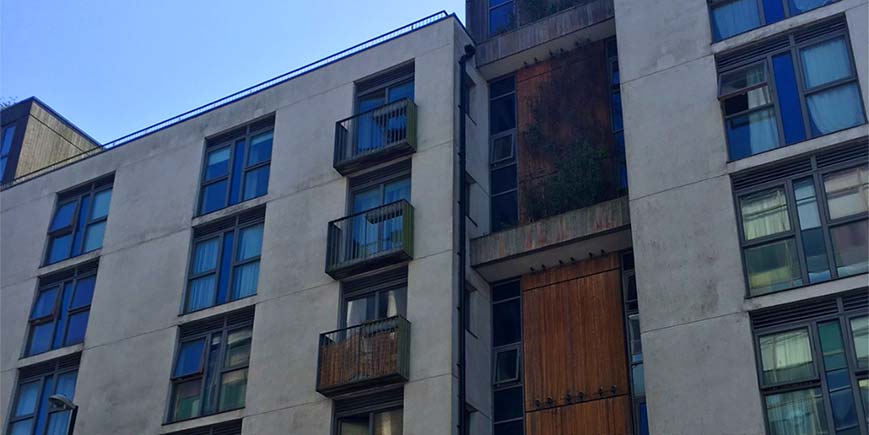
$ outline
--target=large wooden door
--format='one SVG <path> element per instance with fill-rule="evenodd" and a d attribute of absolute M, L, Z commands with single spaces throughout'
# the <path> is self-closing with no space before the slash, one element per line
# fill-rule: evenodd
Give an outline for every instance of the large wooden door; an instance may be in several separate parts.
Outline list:
<path fill-rule="evenodd" d="M 527 435 L 544 434 L 627 433 L 630 409 L 618 255 L 609 255 L 529 275 L 523 276 L 523 334 L 525 402 Z"/>

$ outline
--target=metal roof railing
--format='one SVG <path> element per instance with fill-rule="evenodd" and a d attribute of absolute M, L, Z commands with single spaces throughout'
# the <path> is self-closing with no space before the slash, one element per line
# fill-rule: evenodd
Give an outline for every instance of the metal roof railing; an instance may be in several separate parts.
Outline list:
<path fill-rule="evenodd" d="M 23 175 L 1 186 L 0 191 L 50 172 L 78 160 L 84 159 L 121 146 L 148 135 L 219 108 L 270 88 L 345 58 L 419 29 L 444 19 L 452 15 L 443 10 L 436 13 L 346 49 L 273 78 L 264 81 L 232 94 L 156 123 L 103 144 L 99 148 L 78 154 Z"/>

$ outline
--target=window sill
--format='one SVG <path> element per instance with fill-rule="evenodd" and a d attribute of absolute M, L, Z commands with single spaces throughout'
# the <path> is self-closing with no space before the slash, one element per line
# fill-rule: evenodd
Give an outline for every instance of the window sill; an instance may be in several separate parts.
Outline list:
<path fill-rule="evenodd" d="M 818 297 L 826 296 L 852 290 L 866 287 L 868 274 L 859 274 L 856 275 L 823 282 L 805 285 L 773 293 L 758 296 L 746 297 L 743 305 L 744 311 L 751 311 L 798 302 Z"/>
<path fill-rule="evenodd" d="M 80 352 L 84 350 L 84 343 L 79 343 L 77 344 L 68 346 L 52 350 L 42 353 L 30 356 L 22 356 L 17 362 L 16 366 L 17 368 L 29 366 Z"/>
<path fill-rule="evenodd" d="M 188 429 L 211 425 L 239 419 L 244 416 L 244 407 L 232 410 L 224 411 L 206 416 L 202 416 L 175 422 L 165 422 L 158 433 L 165 434 Z"/>
<path fill-rule="evenodd" d="M 197 226 L 213 222 L 240 212 L 254 208 L 263 204 L 271 199 L 268 193 L 265 195 L 241 202 L 222 209 L 213 211 L 206 214 L 194 216 L 192 220 L 192 226 L 196 227 Z"/>
<path fill-rule="evenodd" d="M 826 5 L 810 11 L 801 14 L 786 18 L 778 22 L 762 26 L 716 42 L 712 42 L 711 46 L 712 54 L 716 55 L 757 41 L 757 40 L 775 36 L 804 25 L 836 15 L 863 4 L 862 2 L 855 0 L 841 0 L 832 4 Z"/>
<path fill-rule="evenodd" d="M 256 294 L 237 300 L 188 313 L 183 313 L 179 314 L 178 324 L 186 323 L 199 320 L 210 317 L 223 314 L 240 309 L 255 305 L 257 301 L 257 294 Z"/>
<path fill-rule="evenodd" d="M 58 262 L 42 266 L 37 270 L 37 274 L 40 276 L 48 274 L 82 264 L 99 257 L 103 249 L 102 247 L 93 251 L 65 259 Z"/>

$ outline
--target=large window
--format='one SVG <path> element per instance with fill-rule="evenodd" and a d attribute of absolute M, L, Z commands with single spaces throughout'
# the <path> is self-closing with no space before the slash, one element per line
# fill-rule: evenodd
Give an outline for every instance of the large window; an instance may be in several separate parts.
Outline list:
<path fill-rule="evenodd" d="M 611 120 L 611 126 L 614 138 L 615 144 L 616 184 L 620 192 L 625 193 L 628 187 L 625 143 L 621 96 L 620 93 L 620 77 L 617 44 L 616 38 L 610 38 L 607 42 L 606 50 L 607 54 L 607 60 L 609 71 L 609 81 Z"/>
<path fill-rule="evenodd" d="M 17 388 L 12 402 L 9 407 L 8 422 L 8 435 L 61 435 L 67 433 L 67 424 L 71 411 L 58 409 L 52 406 L 48 399 L 54 395 L 62 395 L 71 400 L 74 398 L 80 354 L 73 355 L 26 367 L 19 370 Z"/>
<path fill-rule="evenodd" d="M 188 275 L 188 288 L 184 304 L 184 312 L 191 312 L 254 295 L 257 291 L 264 222 L 265 208 L 259 208 L 240 215 L 195 229 Z"/>
<path fill-rule="evenodd" d="M 491 231 L 494 232 L 514 226 L 518 223 L 518 203 L 516 145 L 516 102 L 514 77 L 510 76 L 490 83 L 490 183 L 491 205 Z"/>
<path fill-rule="evenodd" d="M 248 200 L 265 195 L 268 189 L 273 136 L 274 118 L 268 118 L 209 140 L 206 149 L 203 167 L 198 211 L 200 215 L 208 213 Z"/>
<path fill-rule="evenodd" d="M 83 342 L 88 322 L 90 307 L 96 281 L 97 263 L 92 263 L 40 279 L 40 285 L 30 313 L 30 327 L 25 352 L 26 356 L 33 355 Z"/>
<path fill-rule="evenodd" d="M 719 57 L 719 96 L 723 113 L 730 159 L 735 160 L 865 123 L 864 110 L 844 20 L 837 20 L 769 41 L 748 51 L 736 52 Z"/>
<path fill-rule="evenodd" d="M 719 41 L 755 28 L 782 20 L 787 17 L 799 14 L 836 1 L 837 0 L 709 0 L 713 40 Z"/>
<path fill-rule="evenodd" d="M 515 28 L 516 24 L 516 20 L 515 9 L 513 0 L 488 0 L 488 32 L 491 37 L 501 33 Z"/>
<path fill-rule="evenodd" d="M 172 391 L 168 415 L 168 421 L 179 421 L 244 407 L 245 401 L 254 312 L 252 307 L 217 317 L 182 325 L 180 329 L 180 337 L 172 370 Z"/>
<path fill-rule="evenodd" d="M 401 435 L 403 431 L 403 389 L 394 389 L 368 395 L 338 400 L 333 403 L 336 421 L 335 435 Z"/>
<path fill-rule="evenodd" d="M 630 365 L 631 393 L 633 405 L 633 418 L 634 434 L 639 435 L 649 435 L 648 418 L 644 380 L 644 370 L 637 291 L 637 282 L 633 254 L 629 252 L 621 255 L 623 296 Z"/>
<path fill-rule="evenodd" d="M 524 433 L 524 406 L 522 382 L 522 357 L 521 288 L 519 279 L 492 285 L 492 306 L 493 404 L 494 408 L 493 423 L 493 435 L 520 435 Z"/>
<path fill-rule="evenodd" d="M 858 434 L 867 432 L 867 356 L 869 344 L 869 318 L 866 311 L 865 290 L 837 299 L 806 303 L 777 310 L 753 314 L 759 376 L 769 435 L 813 434 Z"/>
<path fill-rule="evenodd" d="M 112 192 L 113 176 L 111 176 L 58 195 L 57 205 L 48 230 L 48 246 L 46 251 L 45 264 L 51 264 L 101 248 L 105 229 L 108 217 Z"/>
<path fill-rule="evenodd" d="M 799 159 L 735 178 L 738 214 L 743 251 L 743 257 L 750 295 L 756 296 L 817 282 L 869 272 L 869 184 L 869 168 L 864 157 L 856 159 L 833 159 L 851 150 L 858 150 L 866 144 L 857 144 L 835 151 Z M 742 186 L 741 181 L 752 176 L 757 179 L 777 171 L 783 176 L 755 185 Z"/>
<path fill-rule="evenodd" d="M 0 135 L 0 183 L 5 180 L 5 175 L 10 156 L 16 128 L 16 124 L 12 124 L 2 128 L 2 135 Z"/>
<path fill-rule="evenodd" d="M 343 283 L 343 323 L 342 327 L 349 328 L 363 323 L 390 318 L 398 315 L 406 316 L 407 296 L 407 268 L 401 268 L 377 275 Z"/>

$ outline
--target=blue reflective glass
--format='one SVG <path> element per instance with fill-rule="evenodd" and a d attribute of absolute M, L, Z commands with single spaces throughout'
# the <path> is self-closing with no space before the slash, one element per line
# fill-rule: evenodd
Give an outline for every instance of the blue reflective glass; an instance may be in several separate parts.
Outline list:
<path fill-rule="evenodd" d="M 491 36 L 513 28 L 515 23 L 515 17 L 513 11 L 513 6 L 512 2 L 506 2 L 504 4 L 494 8 L 489 11 L 489 32 Z"/>
<path fill-rule="evenodd" d="M 15 412 L 14 416 L 18 417 L 33 414 L 36 409 L 36 404 L 38 396 L 40 381 L 35 381 L 19 385 L 17 402 L 15 408 Z"/>
<path fill-rule="evenodd" d="M 101 222 L 90 224 L 85 231 L 84 245 L 82 249 L 83 252 L 90 252 L 95 250 L 101 248 L 105 231 L 106 221 L 101 221 Z"/>
<path fill-rule="evenodd" d="M 34 421 L 32 418 L 27 420 L 23 420 L 15 423 L 10 426 L 10 431 L 9 435 L 32 435 Z"/>
<path fill-rule="evenodd" d="M 836 370 L 830 371 L 826 373 L 827 387 L 830 390 L 834 390 L 850 386 L 850 376 L 849 372 L 845 369 Z"/>
<path fill-rule="evenodd" d="M 76 282 L 74 296 L 70 308 L 75 309 L 90 305 L 91 302 L 95 284 L 96 276 L 91 276 L 79 280 Z"/>
<path fill-rule="evenodd" d="M 64 345 L 67 346 L 83 342 L 84 340 L 89 315 L 89 311 L 85 311 L 83 312 L 77 313 L 70 316 L 67 329 L 67 334 Z"/>
<path fill-rule="evenodd" d="M 89 195 L 84 195 L 81 200 L 80 211 L 79 215 L 72 247 L 72 251 L 71 255 L 75 256 L 82 252 L 82 241 L 84 238 L 88 212 L 89 208 Z"/>
<path fill-rule="evenodd" d="M 50 243 L 47 261 L 48 264 L 54 263 L 65 259 L 69 257 L 72 240 L 72 235 L 70 234 L 65 235 L 52 238 Z"/>
<path fill-rule="evenodd" d="M 805 131 L 793 61 L 793 59 L 790 53 L 784 53 L 773 57 L 773 67 L 776 84 L 777 97 L 782 119 L 784 137 L 787 144 L 792 144 L 801 141 L 805 139 Z"/>
<path fill-rule="evenodd" d="M 842 429 L 857 425 L 857 416 L 856 409 L 851 389 L 850 388 L 829 393 L 834 424 L 837 429 Z"/>
<path fill-rule="evenodd" d="M 230 147 L 228 146 L 222 148 L 216 149 L 208 152 L 206 159 L 205 180 L 207 181 L 227 175 L 229 169 Z"/>
<path fill-rule="evenodd" d="M 93 205 L 91 209 L 91 219 L 97 219 L 108 215 L 110 202 L 111 200 L 112 191 L 113 190 L 109 189 L 98 192 L 94 194 Z"/>
<path fill-rule="evenodd" d="M 53 287 L 41 292 L 37 298 L 36 302 L 34 304 L 30 318 L 33 319 L 41 318 L 52 314 L 55 304 L 57 295 L 58 287 Z"/>
<path fill-rule="evenodd" d="M 67 320 L 69 316 L 68 310 L 72 299 L 73 287 L 72 281 L 64 285 L 64 289 L 61 298 L 61 305 L 58 312 L 57 323 L 57 329 L 54 336 L 52 348 L 59 348 L 63 346 L 63 339 L 66 334 L 66 330 Z"/>
<path fill-rule="evenodd" d="M 231 181 L 230 186 L 229 201 L 229 205 L 235 204 L 240 201 L 243 170 L 245 164 L 244 160 L 245 150 L 245 140 L 241 140 L 236 143 L 234 149 L 233 164 L 230 176 Z"/>
<path fill-rule="evenodd" d="M 785 13 L 783 4 L 782 0 L 762 0 L 765 22 L 769 24 L 780 21 L 785 18 Z M 797 0 L 802 1 L 804 0 Z"/>
<path fill-rule="evenodd" d="M 809 275 L 809 281 L 813 283 L 828 280 L 831 278 L 822 230 L 818 228 L 813 229 L 802 232 L 802 239 L 806 261 L 807 270 Z"/>
<path fill-rule="evenodd" d="M 191 279 L 188 290 L 186 312 L 190 312 L 200 310 L 214 305 L 215 301 L 215 276 L 214 274 L 192 280 Z"/>
<path fill-rule="evenodd" d="M 200 209 L 200 214 L 204 214 L 224 208 L 226 205 L 227 181 L 223 180 L 209 185 L 202 188 L 202 195 Z"/>
<path fill-rule="evenodd" d="M 72 220 L 77 204 L 76 200 L 65 204 L 59 205 L 52 220 L 49 231 L 54 231 L 69 226 L 72 222 Z"/>
<path fill-rule="evenodd" d="M 612 127 L 613 131 L 618 131 L 623 130 L 622 107 L 620 92 L 615 92 L 611 94 Z"/>
<path fill-rule="evenodd" d="M 406 98 L 412 100 L 413 100 L 414 96 L 414 81 L 409 81 L 411 82 L 404 83 L 390 87 L 388 91 L 388 99 L 387 103 L 395 102 Z"/>
<path fill-rule="evenodd" d="M 67 435 L 67 421 L 70 415 L 70 411 L 60 411 L 51 413 L 48 418 L 48 422 L 47 431 L 45 435 Z"/>
<path fill-rule="evenodd" d="M 234 300 L 250 296 L 256 293 L 259 269 L 259 261 L 235 267 L 233 275 L 232 299 Z"/>
<path fill-rule="evenodd" d="M 234 233 L 231 231 L 225 233 L 223 241 L 221 267 L 220 265 L 218 284 L 218 294 L 217 299 L 218 303 L 224 303 L 227 299 L 228 289 L 230 285 L 230 279 L 231 267 L 233 259 L 232 252 L 233 249 Z"/>
<path fill-rule="evenodd" d="M 28 355 L 35 355 L 50 350 L 55 327 L 55 322 L 50 322 L 34 326 L 31 331 Z"/>
<path fill-rule="evenodd" d="M 803 65 L 805 87 L 809 89 L 852 76 L 850 58 L 844 38 L 836 38 L 816 44 L 799 51 Z"/>
<path fill-rule="evenodd" d="M 66 397 L 71 400 L 74 399 L 74 395 L 77 378 L 77 371 L 73 371 L 64 373 L 58 376 L 57 380 L 57 384 L 55 388 L 55 394 L 60 394 Z"/>
<path fill-rule="evenodd" d="M 173 377 L 181 377 L 201 372 L 202 368 L 203 353 L 205 348 L 205 338 L 184 343 L 183 342 L 179 351 L 175 369 L 173 373 Z"/>
<path fill-rule="evenodd" d="M 727 119 L 727 134 L 731 160 L 735 160 L 776 148 L 778 144 L 778 136 L 775 117 L 772 109 L 764 109 Z"/>
<path fill-rule="evenodd" d="M 252 258 L 260 255 L 262 246 L 263 228 L 263 224 L 257 225 L 240 229 L 239 234 L 239 241 L 237 245 L 236 259 L 240 261 Z"/>
<path fill-rule="evenodd" d="M 45 431 L 47 419 L 48 411 L 50 407 L 50 402 L 46 399 L 53 394 L 54 388 L 54 376 L 48 376 L 44 378 L 43 387 L 41 394 L 41 398 L 43 398 L 38 404 L 37 418 L 35 426 L 35 434 L 41 434 Z"/>
<path fill-rule="evenodd" d="M 11 147 L 16 127 L 14 124 L 3 129 L 2 145 L 0 143 L 0 154 L 7 155 L 11 151 Z"/>
<path fill-rule="evenodd" d="M 268 183 L 270 171 L 270 167 L 266 166 L 255 170 L 249 171 L 245 174 L 245 178 L 243 200 L 247 200 L 265 195 L 268 189 Z"/>
<path fill-rule="evenodd" d="M 835 0 L 789 0 L 790 11 L 792 15 L 799 14 L 833 2 Z"/>
<path fill-rule="evenodd" d="M 214 270 L 217 266 L 217 260 L 219 256 L 219 238 L 214 238 L 202 241 L 196 244 L 194 248 L 193 258 L 191 260 L 191 274 L 195 275 Z"/>
<path fill-rule="evenodd" d="M 270 159 L 273 141 L 273 132 L 269 131 L 258 135 L 251 138 L 248 154 L 248 160 L 247 164 L 251 165 L 265 161 Z"/>
<path fill-rule="evenodd" d="M 810 120 L 812 135 L 817 136 L 837 131 L 864 123 L 863 111 L 861 107 L 859 91 L 855 82 L 843 85 L 807 95 L 806 99 Z"/>
<path fill-rule="evenodd" d="M 639 405 L 638 414 L 638 424 L 640 435 L 649 435 L 647 406 L 645 402 Z"/>
<path fill-rule="evenodd" d="M 757 6 L 756 0 L 735 0 L 730 2 L 722 3 L 713 7 L 711 11 L 711 16 L 713 36 L 716 41 L 721 40 L 760 26 L 760 18 Z"/>

